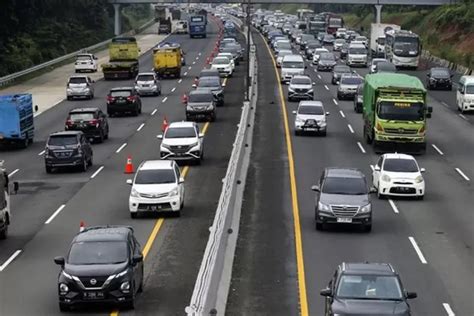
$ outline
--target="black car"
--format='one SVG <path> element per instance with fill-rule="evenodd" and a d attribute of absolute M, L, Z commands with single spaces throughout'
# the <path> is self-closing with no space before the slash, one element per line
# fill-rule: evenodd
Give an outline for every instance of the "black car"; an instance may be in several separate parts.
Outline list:
<path fill-rule="evenodd" d="M 364 83 L 361 83 L 357 88 L 356 95 L 355 93 L 354 100 L 354 111 L 357 113 L 362 113 L 363 109 L 363 95 Z"/>
<path fill-rule="evenodd" d="M 408 292 L 404 289 L 399 275 L 390 264 L 382 263 L 343 263 L 338 266 L 326 289 L 321 290 L 320 294 L 325 297 L 325 316 L 345 315 L 410 316 L 411 310 L 407 300 L 418 297 L 415 292 Z"/>
<path fill-rule="evenodd" d="M 196 91 L 191 91 L 188 97 L 186 105 L 186 120 L 188 121 L 200 119 L 206 119 L 211 121 L 215 121 L 216 117 L 216 108 L 217 104 L 216 99 L 213 94 L 210 90 L 194 90 Z"/>
<path fill-rule="evenodd" d="M 310 42 L 315 41 L 315 39 L 314 35 L 310 34 L 303 34 L 301 35 L 300 48 L 301 50 L 305 50 L 306 49 L 306 45 Z"/>
<path fill-rule="evenodd" d="M 107 120 L 107 116 L 98 108 L 78 108 L 70 111 L 65 124 L 65 130 L 71 131 L 72 130 L 78 131 L 82 131 L 88 139 L 95 139 L 101 143 L 105 140 L 103 139 L 108 139 L 109 133 L 109 125 Z"/>
<path fill-rule="evenodd" d="M 393 73 L 397 72 L 397 68 L 396 67 L 393 63 L 389 62 L 386 62 L 382 61 L 384 62 L 379 62 L 376 67 L 376 73 L 389 72 Z"/>
<path fill-rule="evenodd" d="M 224 104 L 224 90 L 221 83 L 220 77 L 208 77 L 206 78 L 200 78 L 196 87 L 197 92 L 198 91 L 211 91 L 213 94 L 215 98 L 216 104 L 218 106 L 223 106 Z"/>
<path fill-rule="evenodd" d="M 449 69 L 441 67 L 434 67 L 436 68 L 431 68 L 427 74 L 427 89 L 442 89 L 451 90 L 452 88 L 452 79 L 453 75 L 450 73 Z"/>
<path fill-rule="evenodd" d="M 342 74 L 351 74 L 352 72 L 351 68 L 349 66 L 345 65 L 337 65 L 335 66 L 334 66 L 332 74 L 332 79 L 331 81 L 333 85 L 338 84 Z"/>
<path fill-rule="evenodd" d="M 136 89 L 132 87 L 119 87 L 111 89 L 107 96 L 107 114 L 111 117 L 120 114 L 130 113 L 135 116 L 138 116 L 141 112 L 142 108 L 141 99 Z"/>
<path fill-rule="evenodd" d="M 305 53 L 307 59 L 312 60 L 314 50 L 317 48 L 322 48 L 322 44 L 319 41 L 315 40 L 316 41 L 311 41 L 306 44 L 306 48 Z"/>
<path fill-rule="evenodd" d="M 345 59 L 347 56 L 348 52 L 349 44 L 345 43 L 347 44 L 343 44 L 343 46 L 341 48 L 340 53 L 340 57 L 341 59 Z"/>
<path fill-rule="evenodd" d="M 62 267 L 58 277 L 58 285 L 59 307 L 60 311 L 68 311 L 71 307 L 94 303 L 102 303 L 117 304 L 134 309 L 136 293 L 143 291 L 143 257 L 140 245 L 136 239 L 132 228 L 121 226 L 98 226 L 86 228 L 73 239 L 67 257 L 54 257 L 54 262 Z"/>
<path fill-rule="evenodd" d="M 85 172 L 88 166 L 93 165 L 93 153 L 92 148 L 85 134 L 81 131 L 63 131 L 61 132 L 52 133 L 48 138 L 46 144 L 44 157 L 45 161 L 45 168 L 47 173 L 51 173 L 54 168 L 63 167 L 78 167 Z"/>

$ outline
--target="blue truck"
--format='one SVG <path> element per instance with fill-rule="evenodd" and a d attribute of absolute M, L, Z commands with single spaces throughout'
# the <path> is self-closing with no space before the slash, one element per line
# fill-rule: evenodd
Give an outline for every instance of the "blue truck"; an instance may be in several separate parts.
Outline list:
<path fill-rule="evenodd" d="M 0 145 L 8 145 L 12 144 L 19 145 L 25 149 L 29 144 L 33 142 L 34 134 L 34 120 L 32 98 L 32 94 L 16 94 L 14 95 L 4 95 L 0 96 Z"/>
<path fill-rule="evenodd" d="M 207 38 L 206 37 L 207 17 L 206 15 L 198 14 L 194 14 L 189 17 L 188 25 L 190 38 L 199 37 Z"/>

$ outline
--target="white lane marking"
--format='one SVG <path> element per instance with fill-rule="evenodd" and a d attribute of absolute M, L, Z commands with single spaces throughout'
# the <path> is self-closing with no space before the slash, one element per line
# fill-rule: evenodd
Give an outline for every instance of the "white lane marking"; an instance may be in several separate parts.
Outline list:
<path fill-rule="evenodd" d="M 322 79 L 321 75 L 318 74 L 317 77 L 320 79 Z M 315 71 L 316 71 L 316 70 L 315 69 Z"/>
<path fill-rule="evenodd" d="M 19 171 L 21 169 L 16 169 L 9 174 L 8 173 L 8 177 L 11 177 Z"/>
<path fill-rule="evenodd" d="M 460 117 L 465 120 L 468 121 L 468 120 L 463 114 L 459 114 Z"/>
<path fill-rule="evenodd" d="M 313 71 L 317 73 L 317 69 L 313 69 L 315 70 Z M 318 78 L 321 79 L 321 77 L 322 76 L 318 75 Z"/>
<path fill-rule="evenodd" d="M 408 238 L 410 241 L 418 256 L 420 260 L 423 264 L 427 264 L 427 262 L 424 256 L 414 238 L 414 237 L 409 236 Z"/>
<path fill-rule="evenodd" d="M 339 112 L 342 117 L 345 118 L 345 115 L 341 109 Z"/>
<path fill-rule="evenodd" d="M 145 125 L 145 123 L 142 123 L 137 129 L 137 131 L 140 131 Z"/>
<path fill-rule="evenodd" d="M 363 153 L 365 154 L 366 152 L 364 148 L 360 142 L 357 142 L 357 144 L 362 152 Z"/>
<path fill-rule="evenodd" d="M 351 133 L 354 134 L 354 131 L 351 125 L 349 124 L 347 125 Z"/>
<path fill-rule="evenodd" d="M 152 116 L 156 114 L 157 110 L 158 109 L 154 109 L 151 114 Z"/>
<path fill-rule="evenodd" d="M 120 151 L 128 144 L 126 143 L 122 144 L 116 151 L 116 153 L 120 153 Z"/>
<path fill-rule="evenodd" d="M 448 104 L 442 101 L 441 103 L 444 107 L 449 108 Z"/>
<path fill-rule="evenodd" d="M 374 165 L 370 165 L 370 166 L 373 172 L 375 169 Z"/>
<path fill-rule="evenodd" d="M 95 178 L 104 168 L 104 166 L 102 166 L 95 172 L 94 173 L 91 177 L 91 179 Z"/>
<path fill-rule="evenodd" d="M 23 250 L 16 250 L 0 267 L 0 272 L 2 272 L 22 251 Z"/>
<path fill-rule="evenodd" d="M 448 303 L 443 303 L 443 306 L 446 311 L 448 315 L 449 316 L 455 316 L 455 314 L 452 309 Z"/>
<path fill-rule="evenodd" d="M 200 51 L 198 55 L 201 56 L 202 53 Z"/>
<path fill-rule="evenodd" d="M 66 205 L 64 204 L 63 204 L 45 221 L 45 224 L 47 224 L 51 223 L 56 216 L 64 209 Z"/>
<path fill-rule="evenodd" d="M 162 103 L 165 103 L 166 102 L 168 98 L 166 96 L 162 101 Z"/>
<path fill-rule="evenodd" d="M 182 79 L 180 79 L 179 78 L 178 83 L 181 83 L 182 81 Z"/>
<path fill-rule="evenodd" d="M 153 69 L 152 67 L 150 71 L 154 71 L 154 67 Z"/>
<path fill-rule="evenodd" d="M 444 155 L 444 153 L 434 144 L 432 144 L 432 146 L 440 155 Z"/>
<path fill-rule="evenodd" d="M 187 74 L 187 72 L 186 72 L 182 75 L 186 76 Z"/>
<path fill-rule="evenodd" d="M 196 63 L 196 61 L 192 61 L 194 62 L 191 64 L 195 65 Z"/>
<path fill-rule="evenodd" d="M 457 168 L 454 169 L 467 181 L 470 181 L 470 178 L 465 175 L 462 171 L 461 169 Z"/>
<path fill-rule="evenodd" d="M 333 98 L 333 102 L 335 105 L 339 105 L 338 104 L 337 100 Z"/>
<path fill-rule="evenodd" d="M 396 205 L 392 199 L 389 199 L 388 201 L 394 212 L 394 213 L 399 214 L 399 211 Z"/>
<path fill-rule="evenodd" d="M 329 91 L 329 89 L 327 85 L 324 85 L 325 89 Z"/>
<path fill-rule="evenodd" d="M 197 60 L 199 59 L 199 56 L 198 56 L 194 59 Z"/>
<path fill-rule="evenodd" d="M 192 66 L 190 66 L 189 65 L 188 70 L 191 70 L 192 68 Z"/>
<path fill-rule="evenodd" d="M 42 156 L 45 152 L 45 150 L 41 151 L 39 154 L 38 152 L 38 156 Z"/>
<path fill-rule="evenodd" d="M 171 92 L 174 92 L 176 89 L 176 87 L 173 87 L 171 90 Z"/>

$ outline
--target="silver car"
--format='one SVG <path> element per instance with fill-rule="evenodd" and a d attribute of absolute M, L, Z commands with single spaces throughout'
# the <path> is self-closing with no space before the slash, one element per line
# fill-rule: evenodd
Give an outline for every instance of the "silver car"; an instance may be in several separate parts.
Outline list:
<path fill-rule="evenodd" d="M 309 76 L 305 75 L 297 75 L 292 77 L 289 84 L 288 89 L 288 101 L 292 101 L 295 99 L 302 100 L 300 99 L 313 100 L 314 95 L 314 91 L 313 87 L 314 83 Z"/>
<path fill-rule="evenodd" d="M 358 86 L 364 82 L 363 78 L 356 74 L 342 74 L 341 77 L 337 92 L 337 96 L 338 100 L 348 99 L 353 100 L 354 96 L 356 95 Z"/>
<path fill-rule="evenodd" d="M 145 73 L 139 73 L 136 78 L 135 81 L 135 88 L 140 96 L 145 95 L 152 95 L 157 96 L 161 94 L 161 83 L 155 73 L 151 72 L 147 72 Z"/>
<path fill-rule="evenodd" d="M 69 78 L 66 89 L 67 100 L 71 100 L 76 97 L 82 98 L 93 99 L 94 97 L 94 87 L 93 85 L 94 81 L 90 77 L 83 75 L 74 75 Z"/>
<path fill-rule="evenodd" d="M 307 133 L 311 132 L 321 134 L 322 136 L 326 136 L 327 130 L 327 124 L 326 117 L 330 113 L 325 111 L 324 107 L 321 101 L 300 101 L 299 105 L 297 110 L 292 112 L 295 116 L 295 121 L 294 125 L 295 131 L 295 135 L 299 135 L 303 133 Z"/>

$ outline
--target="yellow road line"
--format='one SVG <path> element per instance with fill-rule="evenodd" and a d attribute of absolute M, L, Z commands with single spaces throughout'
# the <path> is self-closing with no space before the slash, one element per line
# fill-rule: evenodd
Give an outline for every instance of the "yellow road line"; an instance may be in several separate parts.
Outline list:
<path fill-rule="evenodd" d="M 285 135 L 287 146 L 287 153 L 289 161 L 289 171 L 292 201 L 296 252 L 297 264 L 298 280 L 300 304 L 300 312 L 302 316 L 305 316 L 309 315 L 308 309 L 307 296 L 305 277 L 304 261 L 303 252 L 300 222 L 296 180 L 295 174 L 293 153 L 289 127 L 287 109 L 282 87 L 279 73 L 272 53 L 264 37 L 260 34 L 266 46 L 273 63 L 276 77 L 278 80 L 278 85 L 282 111 L 285 131 Z"/>
<path fill-rule="evenodd" d="M 227 83 L 228 79 L 227 77 L 225 78 L 224 79 L 222 85 L 225 87 Z"/>

